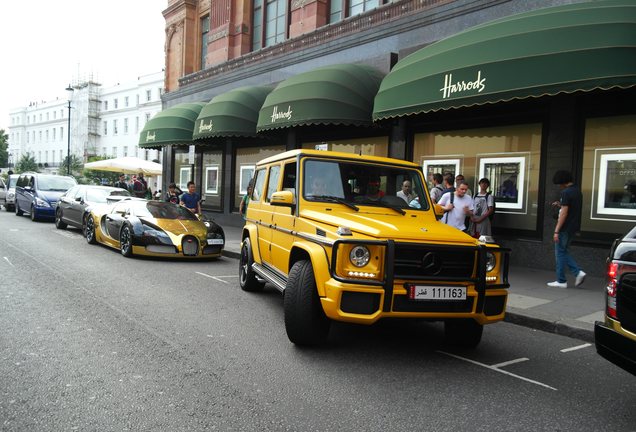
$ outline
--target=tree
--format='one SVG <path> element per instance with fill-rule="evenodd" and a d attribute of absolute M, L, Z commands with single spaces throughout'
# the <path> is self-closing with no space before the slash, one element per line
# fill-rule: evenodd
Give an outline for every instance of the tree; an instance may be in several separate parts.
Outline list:
<path fill-rule="evenodd" d="M 4 129 L 0 129 L 0 167 L 4 167 L 8 166 L 8 138 L 9 138 Z"/>
<path fill-rule="evenodd" d="M 100 171 L 96 170 L 84 169 L 82 173 L 89 183 L 100 184 L 104 183 L 112 185 L 118 180 L 119 172 L 112 172 Z M 92 162 L 102 160 L 110 159 L 112 157 L 104 156 L 93 156 L 89 158 L 88 162 Z"/>
<path fill-rule="evenodd" d="M 70 175 L 76 175 L 78 176 L 81 172 L 83 168 L 83 161 L 77 156 L 71 153 L 70 157 L 71 167 L 70 165 L 71 171 Z M 60 167 L 59 166 L 58 174 L 63 175 L 67 175 L 68 165 L 68 156 L 64 158 L 64 159 Z"/>
<path fill-rule="evenodd" d="M 39 172 L 38 165 L 34 157 L 29 153 L 25 153 L 17 163 L 15 168 L 15 172 L 18 173 L 29 171 Z"/>

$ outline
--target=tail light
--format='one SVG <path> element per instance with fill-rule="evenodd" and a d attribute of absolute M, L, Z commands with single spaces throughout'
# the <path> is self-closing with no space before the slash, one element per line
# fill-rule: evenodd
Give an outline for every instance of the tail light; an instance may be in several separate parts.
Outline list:
<path fill-rule="evenodd" d="M 617 263 L 610 263 L 608 266 L 608 270 L 607 274 L 608 278 L 608 281 L 606 289 L 607 296 L 606 305 L 606 312 L 609 317 L 617 319 L 616 301 L 617 287 L 618 265 Z"/>

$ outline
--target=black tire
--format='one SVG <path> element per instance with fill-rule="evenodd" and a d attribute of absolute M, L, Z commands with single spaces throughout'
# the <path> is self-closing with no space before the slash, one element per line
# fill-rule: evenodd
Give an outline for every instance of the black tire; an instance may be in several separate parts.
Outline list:
<path fill-rule="evenodd" d="M 59 208 L 56 210 L 55 219 L 55 225 L 57 229 L 61 229 L 62 230 L 67 228 L 67 224 L 61 220 L 61 211 Z"/>
<path fill-rule="evenodd" d="M 17 216 L 21 216 L 23 215 L 23 211 L 19 208 L 19 205 L 16 199 L 15 210 L 16 217 Z"/>
<path fill-rule="evenodd" d="M 289 339 L 293 344 L 310 346 L 324 343 L 328 335 L 331 321 L 325 316 L 318 294 L 311 262 L 305 260 L 296 262 L 292 267 L 284 293 L 284 316 L 286 331 Z"/>
<path fill-rule="evenodd" d="M 35 209 L 33 205 L 32 205 L 30 209 L 30 217 L 33 222 L 37 221 L 39 219 L 36 216 Z"/>
<path fill-rule="evenodd" d="M 483 332 L 483 326 L 472 319 L 456 319 L 445 321 L 445 336 L 447 345 L 465 348 L 475 348 L 480 343 Z"/>
<path fill-rule="evenodd" d="M 239 264 L 239 283 L 242 290 L 252 292 L 262 291 L 265 283 L 259 282 L 254 271 L 252 268 L 253 258 L 251 243 L 249 238 L 245 238 L 241 248 Z"/>
<path fill-rule="evenodd" d="M 3 207 L 5 207 L 5 211 L 9 212 L 14 211 L 14 208 L 10 205 L 7 204 Z"/>
<path fill-rule="evenodd" d="M 83 231 L 88 244 L 95 244 L 97 243 L 95 233 L 95 223 L 93 219 L 93 217 L 89 216 L 86 218 L 86 222 Z"/>
<path fill-rule="evenodd" d="M 120 248 L 121 254 L 125 257 L 132 257 L 133 253 L 132 248 L 132 236 L 129 225 L 124 225 L 120 232 Z"/>

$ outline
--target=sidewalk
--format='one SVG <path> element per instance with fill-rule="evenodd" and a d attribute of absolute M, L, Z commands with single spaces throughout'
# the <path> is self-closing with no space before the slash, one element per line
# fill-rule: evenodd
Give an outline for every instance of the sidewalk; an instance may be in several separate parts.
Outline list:
<path fill-rule="evenodd" d="M 574 288 L 573 278 L 569 276 L 569 289 L 550 288 L 546 286 L 546 282 L 555 280 L 555 272 L 523 267 L 514 266 L 510 268 L 509 277 L 510 284 L 506 316 L 505 321 L 541 330 L 581 339 L 590 342 L 594 341 L 593 328 L 595 320 L 603 320 L 603 312 L 605 304 L 604 293 L 605 282 L 603 278 L 587 276 L 585 281 L 579 288 Z M 241 227 L 224 226 L 226 241 L 225 249 L 223 255 L 227 257 L 239 259 Z"/>

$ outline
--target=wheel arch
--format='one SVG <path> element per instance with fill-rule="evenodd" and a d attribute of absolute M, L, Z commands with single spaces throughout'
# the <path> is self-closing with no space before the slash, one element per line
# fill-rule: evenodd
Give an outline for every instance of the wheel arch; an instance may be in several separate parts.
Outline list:
<path fill-rule="evenodd" d="M 258 263 L 262 263 L 262 258 L 261 260 L 260 252 L 257 239 L 258 237 L 258 232 L 257 227 L 252 225 L 248 226 L 246 225 L 243 229 L 241 236 L 241 248 L 243 241 L 247 238 L 249 238 L 251 244 L 252 258 L 254 262 Z"/>
<path fill-rule="evenodd" d="M 330 277 L 329 265 L 328 258 L 323 246 L 314 243 L 298 242 L 291 247 L 288 266 L 288 274 L 294 264 L 299 261 L 304 260 L 309 260 L 312 264 L 314 271 L 314 276 L 319 297 L 323 297 L 326 295 L 325 286 Z"/>

